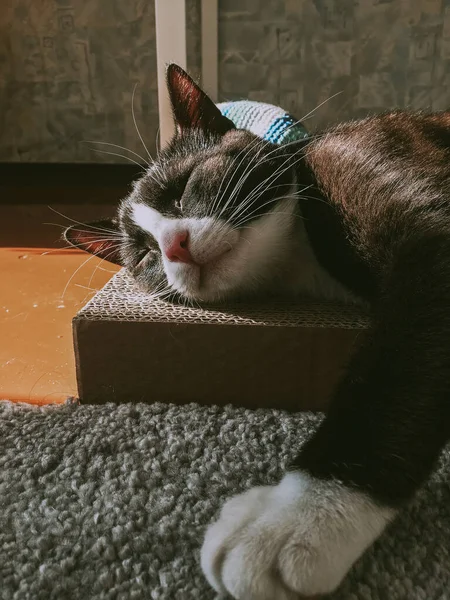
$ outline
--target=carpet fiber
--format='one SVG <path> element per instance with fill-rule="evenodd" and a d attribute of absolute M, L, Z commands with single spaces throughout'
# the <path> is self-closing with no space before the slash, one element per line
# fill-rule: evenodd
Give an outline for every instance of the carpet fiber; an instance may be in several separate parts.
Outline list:
<path fill-rule="evenodd" d="M 286 465 L 320 421 L 320 416 L 264 410 L 254 412 L 235 408 L 161 405 L 77 406 L 30 408 L 0 402 L 0 597 L 5 600 L 177 599 L 215 599 L 199 570 L 199 551 L 205 526 L 216 516 L 224 499 L 253 485 L 276 482 Z M 447 450 L 428 485 L 392 527 L 358 563 L 332 600 L 441 600 L 450 599 L 450 454 Z"/>

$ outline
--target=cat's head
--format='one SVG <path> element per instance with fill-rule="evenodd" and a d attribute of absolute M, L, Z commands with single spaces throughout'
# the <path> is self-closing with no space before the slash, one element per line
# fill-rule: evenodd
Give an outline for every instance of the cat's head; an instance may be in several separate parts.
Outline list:
<path fill-rule="evenodd" d="M 283 276 L 298 220 L 298 205 L 295 194 L 295 171 L 291 154 L 282 148 L 264 141 L 247 131 L 236 129 L 211 100 L 182 69 L 175 65 L 170 65 L 167 72 L 167 82 L 177 131 L 170 143 L 150 165 L 144 175 L 135 183 L 131 192 L 120 204 L 116 219 L 91 225 L 92 230 L 75 226 L 66 231 L 66 239 L 73 244 L 127 268 L 141 288 L 152 293 L 175 293 L 190 300 L 208 302 L 261 292 L 273 291 Z"/>

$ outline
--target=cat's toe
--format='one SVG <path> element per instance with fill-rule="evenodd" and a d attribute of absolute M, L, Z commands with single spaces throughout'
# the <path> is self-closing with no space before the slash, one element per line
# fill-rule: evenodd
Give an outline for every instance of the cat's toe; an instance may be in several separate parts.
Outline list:
<path fill-rule="evenodd" d="M 239 600 L 292 600 L 329 593 L 338 586 L 353 563 L 378 536 L 393 515 L 392 509 L 378 507 L 366 496 L 348 489 L 337 483 L 317 481 L 301 473 L 289 473 L 278 486 L 257 487 L 228 501 L 223 507 L 218 521 L 208 528 L 201 553 L 202 568 L 210 584 L 219 592 L 227 592 Z"/>

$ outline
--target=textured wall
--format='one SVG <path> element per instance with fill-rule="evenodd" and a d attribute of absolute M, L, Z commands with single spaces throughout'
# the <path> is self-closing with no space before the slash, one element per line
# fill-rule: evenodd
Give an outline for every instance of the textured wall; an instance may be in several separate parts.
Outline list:
<path fill-rule="evenodd" d="M 450 107 L 450 0 L 273 0 L 266 2 L 255 0 L 220 0 L 220 85 L 222 97 L 230 99 L 245 97 L 281 104 L 299 118 L 335 94 L 340 94 L 314 113 L 310 122 L 319 125 L 394 107 L 403 107 L 443 109 Z"/>
<path fill-rule="evenodd" d="M 43 161 L 47 162 L 70 161 L 122 161 L 118 157 L 93 152 L 83 140 L 97 140 L 125 146 L 145 156 L 133 122 L 131 107 L 132 92 L 137 81 L 134 105 L 136 120 L 150 151 L 154 151 L 158 125 L 154 0 L 0 0 L 0 161 Z M 199 74 L 200 66 L 200 13 L 198 0 L 187 0 L 188 39 L 188 60 L 192 71 Z M 110 152 L 122 152 L 114 147 L 96 146 Z"/>
<path fill-rule="evenodd" d="M 301 117 L 335 94 L 340 93 L 315 112 L 308 124 L 319 125 L 396 106 L 442 109 L 450 105 L 450 0 L 220 0 L 220 93 L 223 100 L 248 97 L 280 104 Z M 154 1 L 148 0 L 5 0 L 0 10 L 0 161 L 116 161 L 117 157 L 93 153 L 81 140 L 99 140 L 125 146 L 139 153 L 144 153 L 134 127 L 131 110 L 131 96 L 135 83 L 139 82 L 135 99 L 136 118 L 144 138 L 153 153 L 157 129 L 157 106 Z M 200 66 L 200 21 L 199 0 L 188 0 L 188 65 L 197 76 Z"/>

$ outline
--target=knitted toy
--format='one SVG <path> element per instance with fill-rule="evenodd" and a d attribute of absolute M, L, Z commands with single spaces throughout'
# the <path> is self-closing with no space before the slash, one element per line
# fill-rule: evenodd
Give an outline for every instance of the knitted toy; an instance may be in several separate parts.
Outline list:
<path fill-rule="evenodd" d="M 278 144 L 288 143 L 297 140 L 304 139 L 309 135 L 304 125 L 293 117 L 283 109 L 269 104 L 253 101 L 244 100 L 220 103 L 217 105 L 223 115 L 232 121 L 237 128 L 248 130 L 265 140 Z"/>

